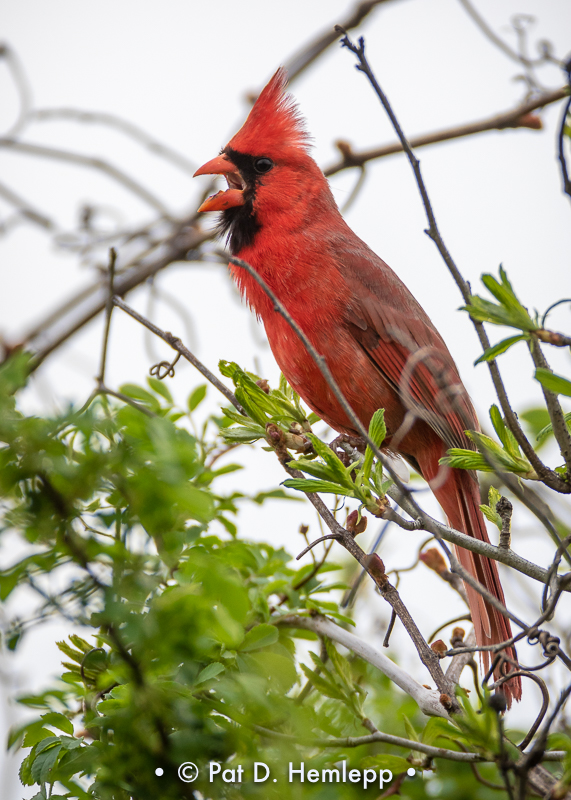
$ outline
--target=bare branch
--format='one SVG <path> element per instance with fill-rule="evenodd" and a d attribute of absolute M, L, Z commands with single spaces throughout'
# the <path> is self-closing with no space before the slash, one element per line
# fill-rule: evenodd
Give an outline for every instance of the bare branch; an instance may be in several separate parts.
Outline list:
<path fill-rule="evenodd" d="M 61 308 L 54 310 L 44 322 L 44 326 L 35 330 L 32 337 L 26 337 L 20 344 L 27 347 L 37 347 L 33 368 L 35 369 L 55 350 L 105 308 L 107 295 L 106 288 L 100 281 L 83 290 L 63 304 Z M 149 278 L 177 261 L 186 261 L 188 253 L 212 237 L 212 233 L 199 230 L 193 224 L 195 215 L 177 225 L 171 237 L 164 242 L 160 255 L 156 259 L 131 267 L 115 278 L 115 292 L 122 296 L 139 286 Z"/>
<path fill-rule="evenodd" d="M 568 119 L 571 107 L 571 95 L 564 107 L 559 130 L 558 143 L 558 154 L 561 168 L 563 187 L 564 192 L 571 197 L 571 179 L 569 175 L 564 149 L 565 135 L 565 131 L 568 124 Z"/>
<path fill-rule="evenodd" d="M 452 658 L 446 672 L 446 676 L 455 683 L 459 683 L 460 677 L 464 668 L 473 659 L 473 654 L 470 650 L 463 653 L 458 653 Z M 474 631 L 471 631 L 465 642 L 466 647 L 475 646 L 476 643 Z"/>
<path fill-rule="evenodd" d="M 317 747 L 355 747 L 376 742 L 380 742 L 412 750 L 423 753 L 432 758 L 443 758 L 453 761 L 468 763 L 488 762 L 492 761 L 479 753 L 461 752 L 435 747 L 424 743 L 395 736 L 376 730 L 371 734 L 359 737 L 346 737 L 325 739 L 311 738 L 303 739 L 266 728 L 262 726 L 254 725 L 253 729 L 262 735 L 281 740 Z M 565 756 L 565 751 L 549 751 L 544 754 L 544 761 L 562 761 Z M 220 704 L 222 713 L 231 716 L 226 708 L 226 704 Z M 210 698 L 204 698 L 207 703 Z"/>
<path fill-rule="evenodd" d="M 31 90 L 23 67 L 16 53 L 6 42 L 0 43 L 0 58 L 5 60 L 15 85 L 18 94 L 20 105 L 18 116 L 16 120 L 6 133 L 5 136 L 16 136 L 24 125 L 26 117 L 32 104 L 32 99 Z"/>
<path fill-rule="evenodd" d="M 539 57 L 535 59 L 529 59 L 524 54 L 519 53 L 508 45 L 502 38 L 498 36 L 479 13 L 469 0 L 459 0 L 460 3 L 485 36 L 510 59 L 527 67 L 536 67 L 546 63 L 557 61 L 544 49 L 544 53 Z"/>
<path fill-rule="evenodd" d="M 9 187 L 0 182 L 0 196 L 7 202 L 16 208 L 23 217 L 45 229 L 50 231 L 55 229 L 55 224 L 48 216 L 36 209 L 29 203 Z"/>
<path fill-rule="evenodd" d="M 559 89 L 547 91 L 521 104 L 513 109 L 484 119 L 413 137 L 409 141 L 410 148 L 416 148 L 495 130 L 519 129 L 541 130 L 541 122 L 538 117 L 530 116 L 532 112 L 563 99 L 568 93 L 567 86 Z M 343 158 L 324 169 L 324 174 L 329 177 L 347 168 L 362 167 L 367 162 L 403 152 L 405 148 L 401 142 L 391 144 L 364 151 L 355 152 L 345 143 L 339 143 Z"/>
<path fill-rule="evenodd" d="M 449 527 L 433 518 L 424 511 L 420 517 L 409 501 L 409 497 L 403 497 L 402 492 L 394 487 L 387 489 L 387 494 L 400 505 L 403 510 L 413 517 L 415 530 L 422 529 L 431 533 L 435 536 L 463 548 L 503 563 L 530 577 L 539 582 L 546 584 L 549 580 L 549 574 L 547 570 L 521 557 L 512 550 L 501 549 L 489 543 L 483 542 Z M 391 516 L 391 520 L 404 529 L 408 529 L 407 521 Z"/>
<path fill-rule="evenodd" d="M 104 385 L 106 368 L 107 354 L 112 313 L 114 305 L 113 301 L 114 291 L 115 266 L 117 257 L 115 249 L 111 247 L 109 255 L 108 276 L 108 297 L 106 305 L 106 313 L 101 354 L 100 369 L 97 378 L 98 387 Z"/>
<path fill-rule="evenodd" d="M 186 348 L 180 339 L 169 332 L 163 331 L 141 315 L 125 303 L 119 297 L 115 296 L 111 299 L 114 305 L 120 308 L 167 343 L 190 363 L 213 385 L 219 390 L 240 413 L 246 415 L 245 411 L 237 400 L 234 394 L 201 362 Z"/>
<path fill-rule="evenodd" d="M 163 158 L 192 177 L 196 170 L 197 166 L 183 155 L 168 145 L 164 144 L 137 125 L 114 114 L 103 112 L 88 111 L 74 108 L 48 108 L 32 110 L 28 113 L 27 120 L 39 122 L 57 120 L 68 120 L 85 124 L 98 124 L 114 128 L 129 137 L 137 141 L 154 154 Z"/>
<path fill-rule="evenodd" d="M 340 34 L 328 25 L 326 31 L 306 45 L 299 51 L 286 60 L 284 65 L 288 73 L 290 82 L 294 80 L 333 44 L 339 39 Z M 358 3 L 349 11 L 349 15 L 342 24 L 344 29 L 351 30 L 360 25 L 371 12 L 381 5 L 392 1 L 390 0 L 365 0 Z"/>
<path fill-rule="evenodd" d="M 2 137 L 0 141 L 0 148 L 29 155 L 61 161 L 102 172 L 131 192 L 164 217 L 172 220 L 171 212 L 158 198 L 141 184 L 117 167 L 98 157 L 92 157 L 66 150 L 22 142 L 12 138 Z"/>

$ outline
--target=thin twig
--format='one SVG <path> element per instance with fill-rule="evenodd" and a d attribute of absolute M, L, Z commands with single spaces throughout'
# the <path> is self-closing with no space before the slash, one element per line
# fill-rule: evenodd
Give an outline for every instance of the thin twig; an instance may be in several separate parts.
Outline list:
<path fill-rule="evenodd" d="M 180 339 L 169 332 L 164 331 L 141 315 L 125 303 L 121 298 L 114 296 L 112 300 L 113 304 L 124 311 L 163 340 L 179 353 L 188 361 L 213 385 L 220 391 L 241 414 L 246 415 L 245 411 L 231 391 L 201 362 L 184 345 Z"/>
<path fill-rule="evenodd" d="M 101 354 L 100 369 L 97 378 L 97 383 L 100 387 L 105 384 L 105 374 L 111 319 L 114 306 L 113 302 L 114 290 L 115 267 L 117 256 L 115 248 L 110 248 L 109 254 L 108 275 L 108 298 L 106 306 L 106 311 Z"/>
<path fill-rule="evenodd" d="M 558 141 L 558 156 L 560 162 L 563 186 L 564 191 L 571 199 L 571 179 L 568 171 L 564 147 L 566 135 L 566 129 L 569 124 L 568 120 L 571 107 L 571 95 L 563 109 L 559 130 Z"/>
<path fill-rule="evenodd" d="M 136 409 L 141 412 L 146 416 L 152 418 L 156 417 L 157 415 L 145 406 L 142 404 L 123 394 L 101 384 L 97 389 L 96 394 L 105 394 L 116 398 Z"/>
<path fill-rule="evenodd" d="M 5 42 L 0 43 L 0 59 L 4 59 L 10 72 L 16 88 L 20 105 L 17 118 L 5 135 L 10 137 L 18 135 L 23 126 L 32 103 L 32 94 L 25 71 L 15 51 Z"/>
<path fill-rule="evenodd" d="M 383 642 L 383 647 L 388 648 L 390 643 L 390 639 L 397 617 L 398 616 L 393 608 L 391 616 Z"/>
<path fill-rule="evenodd" d="M 101 158 L 87 156 L 83 154 L 61 149 L 19 141 L 12 138 L 0 137 L 0 148 L 29 155 L 61 161 L 96 170 L 105 174 L 137 196 L 166 219 L 172 219 L 171 212 L 156 196 L 145 187 L 122 170 Z"/>
<path fill-rule="evenodd" d="M 284 62 L 290 82 L 294 80 L 333 44 L 339 39 L 339 34 L 328 25 L 324 32 Z M 361 0 L 350 10 L 349 15 L 343 23 L 343 27 L 348 30 L 353 29 L 361 24 L 370 13 L 379 6 L 392 0 Z"/>
<path fill-rule="evenodd" d="M 510 47 L 502 38 L 498 36 L 474 7 L 469 0 L 459 0 L 460 3 L 485 36 L 499 49 L 509 58 L 513 61 L 527 67 L 536 67 L 546 63 L 556 61 L 548 52 L 535 59 L 530 59 Z"/>
<path fill-rule="evenodd" d="M 38 225 L 46 230 L 53 231 L 56 227 L 55 223 L 47 216 L 42 212 L 36 209 L 29 203 L 9 187 L 0 182 L 0 196 L 11 205 L 15 207 L 21 216 Z"/>
<path fill-rule="evenodd" d="M 107 295 L 106 289 L 99 281 L 80 291 L 77 296 L 66 301 L 63 305 L 67 313 L 65 319 L 61 320 L 61 309 L 54 310 L 41 326 L 37 326 L 31 337 L 27 336 L 18 344 L 34 349 L 34 345 L 39 346 L 31 369 L 35 370 L 47 357 L 96 316 L 106 307 Z M 115 278 L 115 291 L 117 295 L 123 296 L 142 284 L 150 277 L 174 263 L 187 260 L 187 254 L 212 237 L 212 233 L 198 230 L 193 226 L 195 215 L 177 225 L 171 237 L 164 242 L 161 255 L 153 261 L 136 265 Z"/>
<path fill-rule="evenodd" d="M 178 168 L 192 176 L 196 170 L 197 166 L 183 155 L 170 146 L 163 143 L 132 122 L 117 115 L 106 112 L 98 112 L 72 108 L 47 108 L 30 111 L 27 116 L 27 120 L 39 122 L 65 119 L 81 123 L 106 125 L 113 128 L 137 141 L 150 151 L 170 162 Z"/>

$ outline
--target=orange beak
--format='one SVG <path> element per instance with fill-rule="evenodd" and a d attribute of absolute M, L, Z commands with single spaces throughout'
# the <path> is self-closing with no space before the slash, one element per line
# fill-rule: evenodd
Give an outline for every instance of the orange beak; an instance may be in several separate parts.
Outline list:
<path fill-rule="evenodd" d="M 228 184 L 228 189 L 217 193 L 207 198 L 198 209 L 199 212 L 214 211 L 219 211 L 238 206 L 244 205 L 245 201 L 243 192 L 246 187 L 242 178 L 235 165 L 224 155 L 220 155 L 205 164 L 195 172 L 194 177 L 202 175 L 212 174 L 225 176 Z"/>

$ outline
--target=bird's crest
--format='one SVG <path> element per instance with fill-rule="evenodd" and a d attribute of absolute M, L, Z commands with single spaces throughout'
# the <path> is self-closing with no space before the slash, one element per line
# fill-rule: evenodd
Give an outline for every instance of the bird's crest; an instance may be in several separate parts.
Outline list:
<path fill-rule="evenodd" d="M 266 147 L 271 147 L 274 152 L 277 148 L 288 147 L 296 147 L 308 150 L 310 137 L 305 128 L 304 121 L 292 96 L 286 92 L 288 77 L 286 68 L 280 67 L 260 94 L 243 126 L 230 141 L 228 146 L 237 151 L 248 154 L 259 154 Z"/>

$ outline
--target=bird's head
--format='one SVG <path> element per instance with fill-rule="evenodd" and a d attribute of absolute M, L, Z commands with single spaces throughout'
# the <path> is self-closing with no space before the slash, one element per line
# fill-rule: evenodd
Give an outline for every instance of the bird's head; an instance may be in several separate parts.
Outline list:
<path fill-rule="evenodd" d="M 286 93 L 287 74 L 284 68 L 280 68 L 261 92 L 243 126 L 215 158 L 205 164 L 196 171 L 195 176 L 210 174 L 223 175 L 229 187 L 211 196 L 200 206 L 199 211 L 222 211 L 219 229 L 222 234 L 227 234 L 231 251 L 235 254 L 252 243 L 258 231 L 271 219 L 275 222 L 277 215 L 286 213 L 307 194 L 308 176 L 324 180 L 322 173 L 308 153 L 309 136 L 292 97 Z"/>

